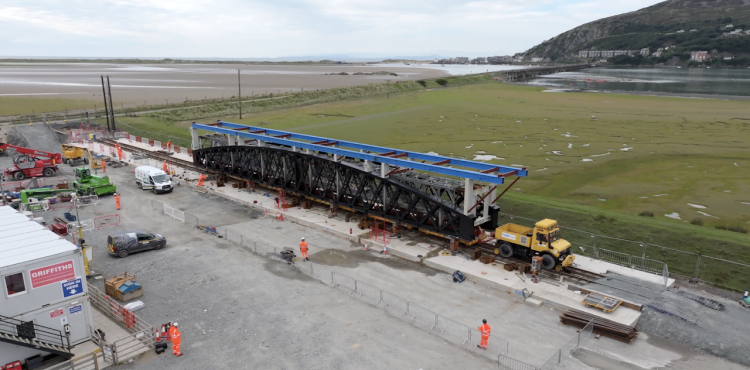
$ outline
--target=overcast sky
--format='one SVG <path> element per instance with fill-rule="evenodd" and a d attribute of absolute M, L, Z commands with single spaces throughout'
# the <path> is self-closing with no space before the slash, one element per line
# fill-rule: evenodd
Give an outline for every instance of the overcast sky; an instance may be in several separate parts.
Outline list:
<path fill-rule="evenodd" d="M 452 0 L 169 0 L 0 0 L 0 56 L 152 57 L 251 58 L 319 55 L 382 56 L 418 56 L 422 55 L 467 56 L 503 55 L 522 51 L 571 28 L 600 18 L 635 10 L 661 2 L 657 0 L 514 0 L 474 1 Z"/>

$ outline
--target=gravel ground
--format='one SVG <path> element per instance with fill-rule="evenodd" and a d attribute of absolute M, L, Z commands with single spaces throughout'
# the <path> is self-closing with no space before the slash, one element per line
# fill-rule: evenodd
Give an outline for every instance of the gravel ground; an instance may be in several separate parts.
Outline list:
<path fill-rule="evenodd" d="M 457 345 L 433 333 L 405 322 L 403 318 L 361 301 L 265 256 L 258 256 L 234 244 L 172 220 L 151 208 L 151 200 L 158 200 L 196 214 L 222 228 L 240 232 L 262 245 L 296 249 L 300 236 L 306 236 L 311 246 L 311 261 L 389 291 L 463 324 L 478 324 L 481 318 L 488 318 L 494 333 L 510 341 L 510 355 L 538 367 L 576 333 L 575 328 L 560 324 L 555 310 L 526 306 L 507 294 L 470 284 L 452 284 L 449 275 L 406 261 L 362 251 L 358 245 L 288 222 L 281 223 L 259 217 L 258 212 L 215 196 L 201 194 L 183 186 L 171 194 L 156 195 L 138 190 L 127 167 L 106 171 L 122 195 L 121 226 L 86 233 L 87 244 L 96 246 L 92 268 L 106 276 L 130 272 L 143 284 L 145 308 L 137 314 L 155 326 L 171 320 L 182 323 L 184 358 L 150 353 L 123 367 L 137 369 L 205 368 L 334 369 L 364 368 L 433 369 L 474 367 L 481 368 L 497 367 L 492 358 L 477 350 Z M 593 340 L 566 362 L 568 369 L 742 369 L 712 355 L 745 364 L 749 361 L 742 346 L 750 337 L 741 330 L 747 327 L 749 314 L 727 300 L 727 312 L 714 311 L 673 293 L 663 292 L 654 300 L 656 306 L 697 320 L 698 326 L 646 309 L 639 326 L 645 332 L 629 346 L 606 338 Z M 107 232 L 134 228 L 161 233 L 169 240 L 166 249 L 135 254 L 123 259 L 108 256 L 105 245 Z M 17 127 L 33 144 L 49 151 L 60 147 L 43 125 Z M 112 197 L 102 197 L 102 204 L 80 209 L 82 219 L 116 213 Z M 604 283 L 638 292 L 633 283 L 619 277 Z M 73 176 L 69 166 L 60 166 L 64 175 Z M 102 280 L 90 279 L 90 283 L 102 288 Z M 0 165 L 7 166 L 9 158 L 0 156 Z M 42 214 L 48 219 L 63 212 Z M 651 286 L 642 292 L 654 294 Z"/>

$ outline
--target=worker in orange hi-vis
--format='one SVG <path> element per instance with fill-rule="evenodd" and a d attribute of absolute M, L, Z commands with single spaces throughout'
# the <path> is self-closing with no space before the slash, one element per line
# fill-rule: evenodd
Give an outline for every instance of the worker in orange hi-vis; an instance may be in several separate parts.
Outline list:
<path fill-rule="evenodd" d="M 163 164 L 163 170 L 164 172 L 168 172 L 168 169 L 166 161 Z"/>
<path fill-rule="evenodd" d="M 491 329 L 489 325 L 487 324 L 487 320 L 483 318 L 483 324 L 477 329 L 480 331 L 481 335 L 481 339 L 480 344 L 476 346 L 482 348 L 486 350 L 488 347 L 488 343 L 490 335 Z"/>
<path fill-rule="evenodd" d="M 171 152 L 172 150 L 172 144 L 170 139 L 167 144 L 167 150 Z"/>
<path fill-rule="evenodd" d="M 308 245 L 306 242 L 304 237 L 302 237 L 301 240 L 300 244 L 300 248 L 302 259 L 302 260 L 309 261 L 308 256 Z"/>
<path fill-rule="evenodd" d="M 116 144 L 116 149 L 119 161 L 120 160 L 122 160 L 122 150 L 119 143 Z"/>
<path fill-rule="evenodd" d="M 114 197 L 116 204 L 116 209 L 119 210 L 120 210 L 120 194 L 115 192 Z"/>
<path fill-rule="evenodd" d="M 173 355 L 180 356 L 183 354 L 180 352 L 181 340 L 181 333 L 178 328 L 178 324 L 179 323 L 175 322 L 170 329 L 172 332 L 171 338 L 172 340 L 172 347 Z"/>
<path fill-rule="evenodd" d="M 200 187 L 204 186 L 204 180 L 208 179 L 206 178 L 208 177 L 203 174 L 200 174 L 198 178 L 198 181 L 197 186 Z"/>
<path fill-rule="evenodd" d="M 101 161 L 102 167 L 103 172 L 106 172 L 106 162 L 103 157 Z"/>
<path fill-rule="evenodd" d="M 175 327 L 170 323 L 168 323 L 169 328 L 167 330 L 167 336 L 166 341 L 171 342 Z"/>

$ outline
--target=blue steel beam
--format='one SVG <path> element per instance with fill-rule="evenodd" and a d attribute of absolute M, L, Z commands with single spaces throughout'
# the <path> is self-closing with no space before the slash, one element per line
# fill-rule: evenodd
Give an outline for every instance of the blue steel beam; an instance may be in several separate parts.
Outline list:
<path fill-rule="evenodd" d="M 193 123 L 192 127 L 196 129 L 262 141 L 288 146 L 292 146 L 315 151 L 320 151 L 373 162 L 377 162 L 429 172 L 486 182 L 497 184 L 504 184 L 504 178 L 497 175 L 487 174 L 454 168 L 450 168 L 396 158 L 365 153 L 334 147 L 330 147 L 297 141 L 293 141 L 288 139 L 243 132 L 231 129 L 201 124 Z"/>
<path fill-rule="evenodd" d="M 264 130 L 269 135 L 289 135 L 289 138 L 313 142 L 328 141 L 334 141 L 338 142 L 338 147 L 350 148 L 358 150 L 364 150 L 376 153 L 385 153 L 396 152 L 396 156 L 406 153 L 406 157 L 420 160 L 438 162 L 446 160 L 451 160 L 448 164 L 483 171 L 499 168 L 495 172 L 506 173 L 518 170 L 518 177 L 524 177 L 528 176 L 528 170 L 519 168 L 503 166 L 441 156 L 401 150 L 396 149 L 334 139 L 301 134 L 278 130 L 249 126 L 223 121 L 217 121 L 220 125 L 235 129 L 240 128 L 249 127 L 251 131 L 259 131 Z"/>

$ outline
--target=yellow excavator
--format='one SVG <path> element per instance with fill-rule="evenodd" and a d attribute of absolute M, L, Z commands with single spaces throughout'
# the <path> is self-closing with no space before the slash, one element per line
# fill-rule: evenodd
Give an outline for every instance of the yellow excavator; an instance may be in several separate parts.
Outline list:
<path fill-rule="evenodd" d="M 90 165 L 91 170 L 102 168 L 101 159 L 93 156 L 88 148 L 74 144 L 61 144 L 62 150 L 63 162 L 68 164 L 72 167 L 76 166 L 80 162 L 86 165 Z"/>

